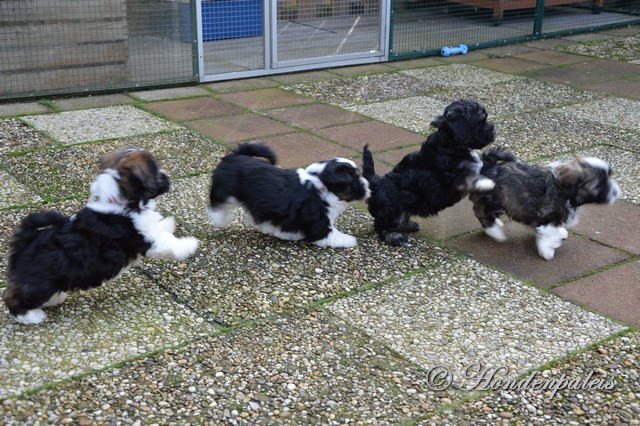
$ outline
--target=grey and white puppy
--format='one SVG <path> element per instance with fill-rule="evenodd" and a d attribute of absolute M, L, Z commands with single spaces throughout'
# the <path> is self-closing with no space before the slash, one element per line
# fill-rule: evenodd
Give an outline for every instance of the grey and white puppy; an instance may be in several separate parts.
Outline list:
<path fill-rule="evenodd" d="M 611 178 L 612 168 L 602 160 L 592 157 L 575 158 L 566 162 L 554 162 L 546 166 L 542 165 L 521 163 L 512 152 L 499 148 L 492 148 L 482 154 L 483 166 L 480 173 L 496 183 L 491 191 L 470 193 L 470 198 L 474 205 L 473 209 L 486 234 L 499 242 L 507 240 L 499 216 L 505 215 L 516 221 L 535 228 L 538 253 L 546 260 L 551 260 L 555 254 L 555 249 L 559 248 L 568 235 L 566 228 L 578 223 L 578 208 L 585 204 L 613 204 L 618 197 L 620 192 L 617 182 Z"/>

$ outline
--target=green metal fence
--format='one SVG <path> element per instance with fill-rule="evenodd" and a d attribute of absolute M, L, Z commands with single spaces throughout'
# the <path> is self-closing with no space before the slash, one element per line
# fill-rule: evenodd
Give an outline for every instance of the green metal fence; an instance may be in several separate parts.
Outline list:
<path fill-rule="evenodd" d="M 596 30 L 606 28 L 640 23 L 640 0 L 452 0 L 448 1 L 434 0 L 395 0 L 392 6 L 391 22 L 390 59 L 395 60 L 438 54 L 443 46 L 458 46 L 462 43 L 470 49 L 500 45 L 523 41 Z"/>

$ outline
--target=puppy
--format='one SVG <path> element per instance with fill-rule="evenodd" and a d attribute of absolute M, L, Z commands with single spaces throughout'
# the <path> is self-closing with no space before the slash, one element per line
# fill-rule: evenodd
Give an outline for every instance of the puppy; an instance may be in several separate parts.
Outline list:
<path fill-rule="evenodd" d="M 605 204 L 613 204 L 619 195 L 620 190 L 615 180 L 611 178 L 611 168 L 602 160 L 591 157 L 576 158 L 567 162 L 554 162 L 547 166 L 519 163 L 514 154 L 505 150 L 495 148 L 489 150 L 481 156 L 484 164 L 481 173 L 495 182 L 495 187 L 487 192 L 470 194 L 474 212 L 487 235 L 500 242 L 507 240 L 499 217 L 504 214 L 514 220 L 535 228 L 538 253 L 546 260 L 552 260 L 556 250 L 568 236 L 566 228 L 578 223 L 578 208 L 586 203 Z"/>
<path fill-rule="evenodd" d="M 305 169 L 289 170 L 276 167 L 276 156 L 270 148 L 263 144 L 243 143 L 223 158 L 213 173 L 210 192 L 209 216 L 215 227 L 225 227 L 233 218 L 233 209 L 244 207 L 247 222 L 263 233 L 285 240 L 305 240 L 321 247 L 356 247 L 356 239 L 335 229 L 335 220 L 349 205 L 369 197 L 368 182 L 358 175 L 356 164 L 350 160 L 341 158 L 314 163 Z"/>
<path fill-rule="evenodd" d="M 132 148 L 127 148 L 101 157 L 101 173 L 91 185 L 89 203 L 71 218 L 51 210 L 35 213 L 24 218 L 13 236 L 8 259 L 8 285 L 2 296 L 12 316 L 20 323 L 33 324 L 42 322 L 47 316 L 40 308 L 60 304 L 65 300 L 69 291 L 84 290 L 100 286 L 104 282 L 115 278 L 142 255 L 158 258 L 184 259 L 195 252 L 198 242 L 194 237 L 174 238 L 175 221 L 171 218 L 163 218 L 155 209 L 155 198 L 169 191 L 170 184 L 167 174 L 161 170 L 157 161 L 149 152 Z"/>
<path fill-rule="evenodd" d="M 475 102 L 461 100 L 446 107 L 443 115 L 438 117 L 430 124 L 438 130 L 427 137 L 419 150 L 406 155 L 391 171 L 382 177 L 375 175 L 374 164 L 370 150 L 365 146 L 363 153 L 363 175 L 370 185 L 372 194 L 368 202 L 368 210 L 374 218 L 374 228 L 380 239 L 392 245 L 401 246 L 407 244 L 406 232 L 415 232 L 419 230 L 419 224 L 408 219 L 413 215 L 424 217 L 434 215 L 459 201 L 470 191 L 487 191 L 494 187 L 493 181 L 479 175 L 482 163 L 475 149 L 481 149 L 493 142 L 495 137 L 494 125 L 487 121 L 487 114 L 484 107 Z"/>

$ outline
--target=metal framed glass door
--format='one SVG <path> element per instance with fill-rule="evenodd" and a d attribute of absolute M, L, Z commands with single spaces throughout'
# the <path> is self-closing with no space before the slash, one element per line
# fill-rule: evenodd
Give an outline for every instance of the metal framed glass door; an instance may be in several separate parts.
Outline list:
<path fill-rule="evenodd" d="M 387 59 L 389 0 L 194 0 L 197 26 L 200 81 L 204 82 L 272 74 L 331 66 L 379 62 Z"/>
<path fill-rule="evenodd" d="M 272 13 L 271 54 L 273 68 L 287 67 L 317 63 L 322 63 L 380 57 L 385 56 L 387 35 L 382 24 L 385 21 L 386 9 L 382 7 L 383 1 L 379 0 L 272 0 L 276 11 Z"/>

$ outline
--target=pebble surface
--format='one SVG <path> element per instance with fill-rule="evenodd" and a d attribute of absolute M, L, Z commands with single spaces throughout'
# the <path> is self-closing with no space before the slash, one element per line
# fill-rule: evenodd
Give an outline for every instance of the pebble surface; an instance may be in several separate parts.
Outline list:
<path fill-rule="evenodd" d="M 198 253 L 183 263 L 143 260 L 125 275 L 95 291 L 73 294 L 63 306 L 48 308 L 48 321 L 36 327 L 20 327 L 4 313 L 0 318 L 0 425 L 81 424 L 333 425 L 362 424 L 472 425 L 479 424 L 638 424 L 640 409 L 638 392 L 640 333 L 418 236 L 410 236 L 410 247 L 394 248 L 378 242 L 364 204 L 349 208 L 337 222 L 337 228 L 358 238 L 356 249 L 321 249 L 306 243 L 281 241 L 261 234 L 244 224 L 242 212 L 225 230 L 213 229 L 206 215 L 210 172 L 229 148 L 130 105 L 0 119 L 0 250 L 6 254 L 12 230 L 22 217 L 37 208 L 51 208 L 69 215 L 82 208 L 101 154 L 128 144 L 152 150 L 172 178 L 172 190 L 158 201 L 161 212 L 177 217 L 177 235 L 195 235 L 202 241 Z M 497 143 L 513 149 L 525 161 L 549 161 L 584 154 L 595 155 L 611 163 L 626 200 L 640 204 L 638 102 L 497 72 L 467 64 L 451 63 L 356 77 L 339 77 L 326 71 L 321 80 L 290 84 L 282 88 L 423 134 L 430 133 L 429 123 L 454 98 L 472 98 L 484 104 L 498 131 Z M 463 378 L 464 370 L 476 363 L 505 368 L 508 378 L 521 378 L 533 371 L 543 377 L 614 378 L 614 389 L 583 391 L 564 389 L 554 395 L 535 389 L 472 391 Z M 636 55 L 615 45 L 606 41 L 575 43 L 565 48 L 588 55 Z M 455 380 L 446 388 L 433 378 L 437 367 L 447 367 Z M 247 84 L 275 85 L 274 80 L 258 79 L 228 83 L 225 87 Z M 0 259 L 0 290 L 5 285 L 6 255 Z M 151 93 L 137 102 L 168 96 L 165 92 Z M 634 52 L 637 38 L 621 37 Z"/>

